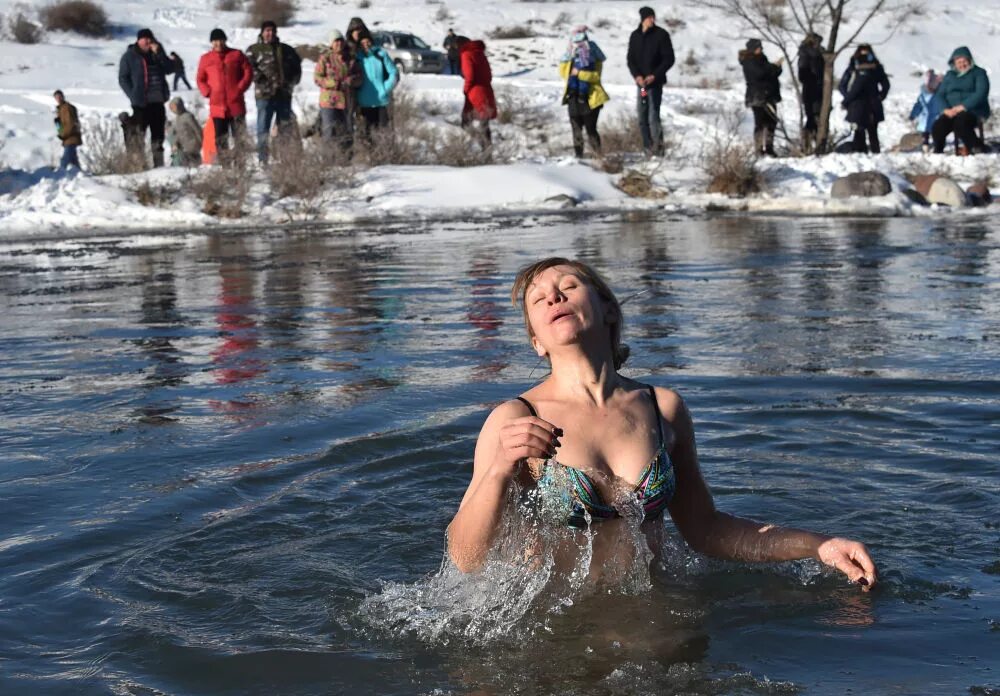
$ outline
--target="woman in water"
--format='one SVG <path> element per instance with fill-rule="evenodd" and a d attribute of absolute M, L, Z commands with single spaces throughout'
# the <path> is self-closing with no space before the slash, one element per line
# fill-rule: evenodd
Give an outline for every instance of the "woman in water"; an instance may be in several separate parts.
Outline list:
<path fill-rule="evenodd" d="M 511 299 L 522 306 L 532 348 L 552 366 L 549 377 L 520 396 L 495 408 L 485 422 L 476 445 L 472 479 L 448 531 L 448 554 L 462 572 L 475 572 L 483 566 L 500 535 L 508 493 L 515 481 L 526 492 L 560 485 L 568 494 L 568 525 L 592 530 L 593 568 L 608 568 L 635 551 L 624 547 L 636 536 L 625 533 L 630 520 L 636 520 L 654 554 L 661 547 L 665 509 L 692 550 L 711 556 L 750 562 L 771 562 L 813 558 L 835 568 L 869 591 L 877 580 L 877 570 L 864 544 L 856 541 L 744 519 L 717 510 L 699 467 L 692 421 L 681 397 L 673 390 L 645 385 L 618 374 L 628 352 L 621 339 L 623 317 L 620 305 L 604 280 L 585 263 L 550 257 L 522 269 L 514 283 Z M 552 475 L 559 468 L 565 476 Z"/>

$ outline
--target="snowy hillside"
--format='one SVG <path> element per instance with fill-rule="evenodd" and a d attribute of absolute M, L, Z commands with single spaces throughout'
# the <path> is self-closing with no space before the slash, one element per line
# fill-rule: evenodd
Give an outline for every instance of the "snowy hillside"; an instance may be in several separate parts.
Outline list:
<path fill-rule="evenodd" d="M 468 36 L 485 38 L 497 93 L 515 109 L 533 111 L 531 123 L 497 125 L 498 138 L 513 164 L 468 169 L 384 167 L 359 172 L 353 189 L 330 198 L 320 216 L 330 220 L 391 214 L 552 208 L 544 199 L 563 193 L 594 207 L 644 207 L 703 208 L 708 205 L 737 206 L 749 209 L 873 214 L 918 213 L 902 195 L 876 201 L 830 202 L 829 189 L 837 175 L 875 168 L 899 182 L 904 171 L 949 171 L 963 183 L 995 171 L 997 154 L 966 157 L 911 155 L 834 155 L 821 158 L 781 158 L 760 163 L 768 182 L 764 194 L 732 203 L 707 194 L 698 158 L 718 128 L 726 128 L 723 112 L 739 110 L 749 140 L 749 114 L 742 106 L 744 85 L 735 54 L 748 37 L 733 20 L 715 11 L 677 2 L 653 4 L 662 25 L 670 27 L 677 57 L 664 98 L 662 118 L 674 144 L 665 161 L 638 163 L 668 195 L 658 199 L 629 199 L 611 184 L 617 177 L 575 160 L 556 67 L 573 24 L 588 24 L 593 38 L 608 55 L 603 82 L 612 99 L 601 115 L 602 130 L 633 114 L 635 92 L 624 61 L 628 35 L 637 25 L 640 2 L 513 2 L 362 0 L 366 7 L 323 0 L 300 0 L 295 22 L 278 30 L 282 40 L 291 44 L 325 44 L 331 28 L 345 29 L 351 16 L 362 16 L 372 28 L 410 30 L 438 49 L 448 27 Z M 255 40 L 258 29 L 244 26 L 244 12 L 217 12 L 211 0 L 177 0 L 159 9 L 154 3 L 101 1 L 115 29 L 112 38 L 92 40 L 72 33 L 49 32 L 35 45 L 16 44 L 7 36 L 0 44 L 0 161 L 9 170 L 0 177 L 0 234 L 26 234 L 57 226 L 74 227 L 200 225 L 212 222 L 192 199 L 183 199 L 168 207 L 141 206 L 131 192 L 136 180 L 181 178 L 178 168 L 130 177 L 63 177 L 39 169 L 57 163 L 60 149 L 52 127 L 54 89 L 61 89 L 79 109 L 85 132 L 130 106 L 116 83 L 119 57 L 141 27 L 150 27 L 167 49 L 183 56 L 192 85 L 199 55 L 208 49 L 209 30 L 217 26 L 226 30 L 232 46 L 244 48 Z M 879 135 L 887 151 L 911 128 L 906 119 L 925 69 L 943 70 L 954 47 L 968 44 L 978 63 L 993 76 L 1000 52 L 995 36 L 1000 25 L 1000 0 L 942 1 L 926 7 L 918 17 L 891 38 L 877 19 L 861 37 L 873 44 L 893 83 Z M 455 128 L 462 101 L 460 78 L 446 75 L 405 75 L 402 84 L 439 128 Z M 252 199 L 252 218 L 284 220 L 288 211 L 260 196 Z M 310 81 L 313 65 L 306 60 L 296 110 L 317 104 L 318 90 Z M 783 84 L 782 118 L 795 130 L 799 114 L 790 84 Z M 536 37 L 495 41 L 488 36 L 497 27 L 528 27 Z M 0 0 L 5 22 L 18 13 L 37 18 L 37 6 Z M 202 97 L 183 89 L 179 93 L 204 117 Z M 838 109 L 831 124 L 835 132 L 848 130 Z M 837 64 L 837 76 L 848 62 L 845 52 Z M 253 99 L 249 98 L 248 122 L 254 122 Z M 765 45 L 772 58 L 779 52 Z"/>

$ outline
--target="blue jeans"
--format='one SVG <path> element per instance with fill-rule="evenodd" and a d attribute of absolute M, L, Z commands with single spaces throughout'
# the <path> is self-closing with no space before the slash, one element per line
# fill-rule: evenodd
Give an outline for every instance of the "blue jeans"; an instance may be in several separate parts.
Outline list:
<path fill-rule="evenodd" d="M 645 87 L 647 94 L 645 100 L 641 94 L 641 88 L 637 87 L 637 111 L 639 127 L 643 143 L 644 149 L 655 154 L 662 154 L 663 148 L 663 136 L 660 118 L 660 108 L 662 97 L 663 85 Z"/>
<path fill-rule="evenodd" d="M 63 152 L 58 170 L 66 170 L 70 164 L 80 170 L 80 166 L 77 154 L 78 145 L 64 145 Z"/>
<path fill-rule="evenodd" d="M 276 121 L 280 129 L 291 121 L 292 115 L 291 97 L 276 96 L 269 99 L 256 99 L 257 111 L 257 148 L 258 158 L 261 163 L 266 163 L 268 159 L 268 148 L 269 134 L 272 121 Z"/>
<path fill-rule="evenodd" d="M 321 132 L 323 139 L 329 142 L 336 142 L 344 152 L 350 153 L 352 145 L 352 138 L 348 124 L 348 114 L 346 109 L 320 108 Z"/>

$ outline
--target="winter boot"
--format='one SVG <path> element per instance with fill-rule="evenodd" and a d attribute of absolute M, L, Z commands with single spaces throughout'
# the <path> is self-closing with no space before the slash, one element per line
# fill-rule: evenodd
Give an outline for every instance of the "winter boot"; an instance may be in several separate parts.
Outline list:
<path fill-rule="evenodd" d="M 164 149 L 162 141 L 152 141 L 151 146 L 153 162 L 153 167 L 160 167 L 164 166 Z"/>
<path fill-rule="evenodd" d="M 756 155 L 761 155 L 764 153 L 765 143 L 765 136 L 763 131 L 755 131 L 754 136 L 754 151 Z"/>
<path fill-rule="evenodd" d="M 770 157 L 776 157 L 776 153 L 774 149 L 774 130 L 769 129 L 765 131 L 764 138 L 764 154 Z"/>

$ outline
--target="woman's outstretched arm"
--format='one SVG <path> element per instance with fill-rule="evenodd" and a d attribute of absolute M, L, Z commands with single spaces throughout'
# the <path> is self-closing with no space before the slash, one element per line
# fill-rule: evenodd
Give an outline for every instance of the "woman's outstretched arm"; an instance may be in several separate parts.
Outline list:
<path fill-rule="evenodd" d="M 476 444 L 472 479 L 456 514 L 448 528 L 448 553 L 455 565 L 463 572 L 473 572 L 481 567 L 494 541 L 500 525 L 507 488 L 517 472 L 519 462 L 528 457 L 547 458 L 553 456 L 558 445 L 557 430 L 553 425 L 537 417 L 528 415 L 527 407 L 518 401 L 503 403 L 491 413 L 484 424 Z"/>
<path fill-rule="evenodd" d="M 669 390 L 657 388 L 656 393 L 661 412 L 674 431 L 676 439 L 671 455 L 676 475 L 676 493 L 669 506 L 670 513 L 680 533 L 694 550 L 714 557 L 753 562 L 770 562 L 814 558 L 841 571 L 853 582 L 859 583 L 866 591 L 877 582 L 877 570 L 865 546 L 859 542 L 808 531 L 757 522 L 725 513 L 716 509 L 712 495 L 701 474 L 698 462 L 693 426 L 689 412 L 680 396 Z"/>

